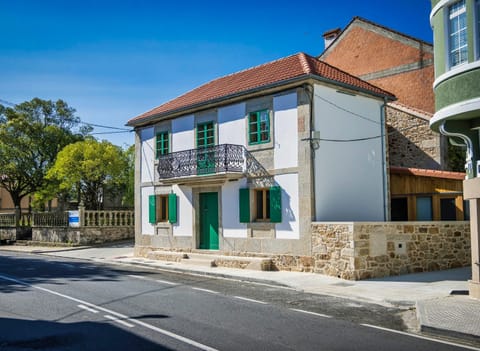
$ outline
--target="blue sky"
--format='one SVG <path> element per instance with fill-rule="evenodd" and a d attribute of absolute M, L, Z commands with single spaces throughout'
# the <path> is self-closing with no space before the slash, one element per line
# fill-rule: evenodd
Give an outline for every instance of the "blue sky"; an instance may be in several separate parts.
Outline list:
<path fill-rule="evenodd" d="M 216 1 L 94 0 L 71 1 L 67 0 L 0 0 L 0 100 L 18 103 L 37 97 L 44 99 L 62 99 L 77 110 L 77 115 L 86 122 L 122 128 L 129 119 L 215 78 L 299 52 L 318 56 L 324 49 L 322 34 L 326 31 L 338 27 L 344 28 L 354 16 L 359 16 L 428 42 L 433 42 L 429 19 L 431 5 L 429 0 L 348 0 L 326 1 L 319 0 L 289 1 L 280 0 L 272 1 Z M 96 138 L 109 140 L 117 145 L 134 144 L 133 132 L 117 134 L 96 134 Z M 94 128 L 97 133 L 107 132 L 112 130 Z"/>

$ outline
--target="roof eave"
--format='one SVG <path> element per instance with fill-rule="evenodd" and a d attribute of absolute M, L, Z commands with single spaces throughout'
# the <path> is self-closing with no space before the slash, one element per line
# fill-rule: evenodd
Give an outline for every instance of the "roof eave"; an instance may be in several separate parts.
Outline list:
<path fill-rule="evenodd" d="M 290 89 L 298 86 L 310 80 L 314 80 L 338 86 L 383 99 L 389 101 L 395 101 L 396 97 L 393 95 L 377 93 L 370 90 L 366 89 L 313 74 L 307 74 L 261 86 L 214 99 L 191 105 L 141 118 L 137 121 L 133 120 L 128 121 L 126 126 L 135 127 L 139 127 L 147 125 L 160 120 L 173 118 L 183 114 L 191 113 L 211 107 L 222 105 L 226 102 L 232 102 L 241 98 L 258 95 L 261 91 L 262 95 L 280 90 L 279 88 L 286 89 Z"/>

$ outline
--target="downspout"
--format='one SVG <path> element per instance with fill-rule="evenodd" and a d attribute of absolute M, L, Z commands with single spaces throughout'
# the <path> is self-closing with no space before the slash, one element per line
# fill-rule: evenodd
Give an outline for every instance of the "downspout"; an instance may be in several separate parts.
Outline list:
<path fill-rule="evenodd" d="M 390 219 L 389 206 L 389 202 L 387 198 L 389 195 L 389 186 L 387 170 L 387 157 L 386 142 L 389 142 L 385 138 L 386 119 L 385 114 L 387 103 L 387 99 L 388 98 L 384 97 L 384 102 L 381 109 L 381 137 L 382 159 L 382 165 L 383 173 L 382 171 L 383 190 L 384 194 L 383 198 L 384 216 L 384 221 L 389 221 Z"/>
<path fill-rule="evenodd" d="M 466 161 L 465 165 L 466 175 L 466 179 L 470 179 L 474 177 L 473 162 L 473 144 L 471 139 L 466 135 L 459 133 L 454 132 L 450 132 L 445 129 L 445 120 L 439 127 L 440 133 L 448 137 L 456 137 L 461 139 L 464 141 L 467 148 L 466 155 Z"/>

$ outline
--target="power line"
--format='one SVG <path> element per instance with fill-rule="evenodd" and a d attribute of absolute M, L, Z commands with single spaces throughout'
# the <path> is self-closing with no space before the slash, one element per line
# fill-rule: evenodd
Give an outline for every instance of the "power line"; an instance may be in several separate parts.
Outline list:
<path fill-rule="evenodd" d="M 109 129 L 119 130 L 124 132 L 128 132 L 132 131 L 131 129 L 115 127 L 102 125 L 91 123 L 87 122 L 79 121 L 80 124 L 82 124 L 90 126 L 102 128 Z M 17 105 L 13 103 L 2 99 L 0 99 L 0 102 L 11 106 L 13 107 Z M 103 134 L 101 133 L 94 133 L 97 134 Z M 107 133 L 102 133 L 105 134 L 109 134 Z"/>

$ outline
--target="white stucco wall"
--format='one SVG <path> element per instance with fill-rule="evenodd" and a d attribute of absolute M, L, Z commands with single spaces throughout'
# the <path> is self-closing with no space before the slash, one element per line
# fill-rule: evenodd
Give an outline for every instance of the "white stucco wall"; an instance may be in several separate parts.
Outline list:
<path fill-rule="evenodd" d="M 154 187 L 142 187 L 141 190 L 141 233 L 145 235 L 154 235 L 154 226 L 149 223 L 149 196 L 154 194 Z"/>
<path fill-rule="evenodd" d="M 282 189 L 282 222 L 276 224 L 276 238 L 281 239 L 299 239 L 299 212 L 298 189 L 298 174 L 286 174 L 284 175 L 275 176 L 275 181 Z"/>
<path fill-rule="evenodd" d="M 194 115 L 182 116 L 184 117 L 177 118 L 172 121 L 172 131 L 171 150 L 172 152 L 186 150 L 195 148 L 195 136 Z"/>
<path fill-rule="evenodd" d="M 286 95 L 277 96 L 273 98 L 274 116 L 274 141 L 275 145 L 274 156 L 274 168 L 279 169 L 298 166 L 298 147 L 297 132 L 298 128 L 297 105 L 297 92 Z"/>
<path fill-rule="evenodd" d="M 218 144 L 233 144 L 246 146 L 246 134 L 245 103 L 241 103 L 221 108 L 218 109 Z"/>
<path fill-rule="evenodd" d="M 381 112 L 382 101 L 357 95 L 352 96 L 336 92 L 336 90 L 323 86 L 315 85 L 314 111 L 314 129 L 320 132 L 320 139 L 334 139 L 341 140 L 376 137 L 372 139 L 363 141 L 338 142 L 320 141 L 319 147 L 315 152 L 314 168 L 315 178 L 315 204 L 317 221 L 385 221 L 384 200 L 384 178 L 385 166 L 383 161 L 382 138 L 376 136 L 382 135 Z"/>
<path fill-rule="evenodd" d="M 247 223 L 239 223 L 239 188 L 246 188 L 246 180 L 245 178 L 235 182 L 227 182 L 222 188 L 222 209 L 221 207 L 222 218 L 223 236 L 227 238 L 247 238 Z"/>
<path fill-rule="evenodd" d="M 148 128 L 143 128 L 140 132 L 141 162 L 141 183 L 154 182 L 155 178 L 154 165 L 154 156 L 155 158 L 154 150 L 154 130 L 153 126 Z"/>
<path fill-rule="evenodd" d="M 173 226 L 173 236 L 187 236 L 192 237 L 194 229 L 193 226 L 193 200 L 192 190 L 190 187 L 174 185 L 172 188 L 174 193 L 177 195 L 177 222 Z"/>

